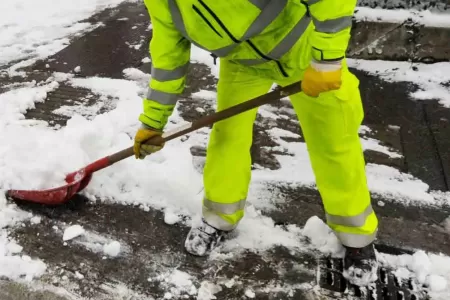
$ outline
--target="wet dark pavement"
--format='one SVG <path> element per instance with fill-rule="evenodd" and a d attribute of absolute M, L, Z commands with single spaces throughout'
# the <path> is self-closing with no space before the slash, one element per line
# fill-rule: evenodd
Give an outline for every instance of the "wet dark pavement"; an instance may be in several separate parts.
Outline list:
<path fill-rule="evenodd" d="M 18 228 L 12 233 L 27 254 L 43 259 L 49 266 L 49 273 L 42 279 L 54 285 L 59 285 L 91 299 L 109 299 L 103 285 L 123 283 L 133 290 L 160 300 L 168 289 L 161 280 L 147 280 L 159 273 L 176 269 L 190 273 L 196 286 L 205 280 L 221 284 L 222 291 L 216 294 L 217 299 L 242 299 L 246 288 L 261 289 L 255 299 L 329 299 L 315 295 L 311 286 L 295 287 L 302 283 L 315 283 L 319 254 L 300 250 L 293 251 L 280 247 L 258 253 L 246 252 L 219 259 L 206 260 L 186 255 L 182 246 L 189 228 L 182 224 L 166 225 L 162 211 L 151 210 L 147 212 L 136 206 L 127 206 L 97 202 L 85 202 L 81 196 L 63 207 L 52 208 L 28 204 L 22 207 L 42 216 L 41 223 Z M 408 94 L 418 88 L 409 83 L 390 83 L 361 71 L 352 69 L 361 81 L 360 88 L 364 102 L 365 116 L 364 124 L 374 131 L 365 135 L 379 140 L 384 144 L 404 156 L 400 158 L 391 158 L 385 154 L 370 150 L 365 152 L 367 162 L 391 166 L 403 172 L 408 172 L 428 184 L 432 190 L 450 191 L 450 109 L 444 108 L 435 101 L 412 101 Z M 151 64 L 141 61 L 147 54 L 151 32 L 147 14 L 141 3 L 127 3 L 92 17 L 90 21 L 101 21 L 105 24 L 75 41 L 69 46 L 51 57 L 25 69 L 33 78 L 41 76 L 44 81 L 53 71 L 71 73 L 79 65 L 82 71 L 76 76 L 96 76 L 123 78 L 123 69 L 133 67 L 149 73 Z M 380 230 L 377 246 L 380 251 L 396 254 L 422 249 L 450 255 L 450 234 L 444 230 L 442 223 L 450 214 L 450 208 L 446 206 L 437 207 L 413 205 L 405 206 L 379 195 L 373 195 L 374 208 L 380 220 Z M 267 188 L 280 197 L 274 200 L 276 209 L 266 209 L 262 212 L 281 226 L 292 224 L 303 226 L 311 216 L 323 217 L 323 210 L 317 190 L 304 187 L 288 185 L 281 182 Z M 254 129 L 254 143 L 252 147 L 253 164 L 274 170 L 281 167 L 275 155 L 283 154 L 263 147 L 278 145 L 267 132 L 275 126 L 301 135 L 301 129 L 291 111 L 287 101 L 270 104 L 271 111 L 289 118 L 268 119 L 258 116 Z M 131 248 L 129 255 L 107 260 L 78 244 L 61 245 L 61 236 L 51 228 L 62 223 L 78 223 L 88 230 L 116 238 Z M 61 85 L 57 90 L 49 94 L 48 99 L 26 114 L 27 118 L 45 120 L 63 126 L 69 117 L 54 113 L 55 108 L 64 105 L 94 105 L 96 98 L 91 91 Z M 180 107 L 182 118 L 191 121 L 212 111 L 211 101 L 192 98 L 191 93 L 203 90 L 215 90 L 216 80 L 203 64 L 191 64 L 186 89 Z M 60 276 L 61 270 L 69 277 L 71 285 L 64 281 L 54 282 L 54 278 Z M 192 149 L 196 157 L 204 156 L 204 148 Z M 235 285 L 228 289 L 224 283 L 237 276 Z M 76 279 L 75 270 L 83 274 L 83 279 Z M 193 105 L 203 108 L 203 112 L 192 109 Z M 186 292 L 183 299 L 195 299 Z"/>

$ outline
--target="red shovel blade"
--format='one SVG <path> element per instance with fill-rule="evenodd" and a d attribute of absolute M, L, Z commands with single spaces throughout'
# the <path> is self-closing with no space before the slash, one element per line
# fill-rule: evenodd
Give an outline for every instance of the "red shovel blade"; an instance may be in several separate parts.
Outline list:
<path fill-rule="evenodd" d="M 84 189 L 89 183 L 94 172 L 110 165 L 110 161 L 107 156 L 98 160 L 73 173 L 67 174 L 65 180 L 68 184 L 55 188 L 43 190 L 8 190 L 6 194 L 14 199 L 27 201 L 50 205 L 57 205 L 65 203 L 77 193 Z"/>
<path fill-rule="evenodd" d="M 65 179 L 67 183 L 66 185 L 55 188 L 43 190 L 8 190 L 7 195 L 15 199 L 34 202 L 42 204 L 53 205 L 58 205 L 63 203 L 67 201 L 77 193 L 87 186 L 93 174 L 86 174 L 85 169 L 80 170 L 67 175 Z"/>

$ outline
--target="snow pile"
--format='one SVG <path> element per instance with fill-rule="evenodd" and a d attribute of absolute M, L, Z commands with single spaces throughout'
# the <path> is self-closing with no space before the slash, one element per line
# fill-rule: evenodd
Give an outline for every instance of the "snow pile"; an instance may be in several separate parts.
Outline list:
<path fill-rule="evenodd" d="M 45 0 L 37 1 L 15 0 L 13 1 L 0 1 L 0 66 L 4 65 L 10 62 L 30 58 L 34 59 L 43 58 L 64 48 L 69 42 L 68 36 L 77 34 L 90 28 L 91 24 L 78 22 L 89 17 L 94 13 L 108 7 L 115 6 L 125 0 L 79 0 L 67 2 L 63 1 Z"/>

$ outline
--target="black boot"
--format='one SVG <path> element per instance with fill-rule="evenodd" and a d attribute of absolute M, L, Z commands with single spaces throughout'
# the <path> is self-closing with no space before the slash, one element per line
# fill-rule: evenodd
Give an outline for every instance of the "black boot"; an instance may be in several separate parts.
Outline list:
<path fill-rule="evenodd" d="M 213 249 L 217 247 L 222 243 L 228 232 L 216 229 L 208 224 L 202 219 L 202 223 L 199 227 L 193 228 L 189 232 L 185 241 L 185 247 L 186 251 L 194 255 L 199 256 L 204 256 L 210 253 Z"/>
<path fill-rule="evenodd" d="M 370 243 L 368 246 L 361 248 L 356 248 L 346 247 L 346 253 L 344 259 L 344 270 L 343 274 L 346 279 L 352 284 L 360 286 L 366 286 L 373 282 L 377 280 L 378 261 L 377 260 L 374 245 Z"/>

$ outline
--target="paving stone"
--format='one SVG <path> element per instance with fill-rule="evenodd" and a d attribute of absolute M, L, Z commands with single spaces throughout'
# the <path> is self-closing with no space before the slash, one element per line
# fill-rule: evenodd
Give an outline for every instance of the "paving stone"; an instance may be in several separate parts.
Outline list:
<path fill-rule="evenodd" d="M 373 59 L 420 62 L 429 63 L 450 60 L 450 45 L 448 41 L 450 38 L 450 28 L 424 26 L 420 24 L 416 24 L 411 21 L 403 23 L 363 22 L 354 22 L 352 29 L 352 34 L 347 53 L 347 57 L 354 58 L 373 60 Z"/>
<path fill-rule="evenodd" d="M 442 164 L 438 151 L 435 146 L 434 138 L 428 126 L 420 125 L 415 125 L 417 126 L 402 127 L 401 134 L 406 162 L 407 170 L 428 184 L 432 190 L 439 190 L 443 191 L 447 190 L 447 184 L 443 175 Z"/>
<path fill-rule="evenodd" d="M 428 124 L 432 132 L 435 144 L 441 163 L 442 170 L 446 184 L 447 190 L 450 190 L 450 108 L 444 107 L 436 101 L 427 101 L 424 102 L 427 119 Z"/>

